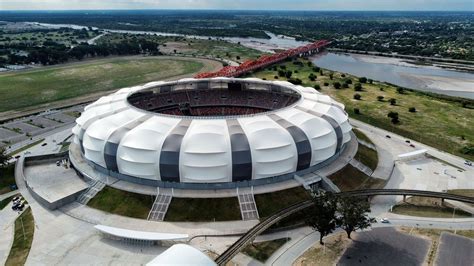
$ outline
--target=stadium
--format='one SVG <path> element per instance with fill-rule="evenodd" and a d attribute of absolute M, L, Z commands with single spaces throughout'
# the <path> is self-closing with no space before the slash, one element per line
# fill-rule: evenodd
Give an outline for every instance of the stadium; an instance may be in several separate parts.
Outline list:
<path fill-rule="evenodd" d="M 186 79 L 168 82 L 161 81 L 123 89 L 102 98 L 87 106 L 73 128 L 74 142 L 71 148 L 79 151 L 70 153 L 71 162 L 82 160 L 99 172 L 118 179 L 142 185 L 167 188 L 210 189 L 245 187 L 277 183 L 314 171 L 329 164 L 338 158 L 351 138 L 351 127 L 343 105 L 312 88 L 297 86 L 285 81 L 268 81 L 252 78 L 241 79 L 220 77 L 207 79 Z"/>

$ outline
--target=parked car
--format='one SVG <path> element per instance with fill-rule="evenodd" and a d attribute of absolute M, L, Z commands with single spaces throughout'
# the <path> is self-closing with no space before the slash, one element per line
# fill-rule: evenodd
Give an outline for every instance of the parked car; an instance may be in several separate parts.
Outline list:
<path fill-rule="evenodd" d="M 388 219 L 389 218 L 383 218 L 379 221 L 382 223 L 390 223 Z"/>
<path fill-rule="evenodd" d="M 391 136 L 390 135 L 386 135 L 386 138 L 391 138 Z"/>
<path fill-rule="evenodd" d="M 410 143 L 410 140 L 407 140 L 404 142 L 409 143 Z"/>
<path fill-rule="evenodd" d="M 408 145 L 413 148 L 415 148 L 415 145 L 413 144 Z"/>
<path fill-rule="evenodd" d="M 41 146 L 46 146 L 47 144 L 48 143 L 45 143 L 41 144 Z"/>

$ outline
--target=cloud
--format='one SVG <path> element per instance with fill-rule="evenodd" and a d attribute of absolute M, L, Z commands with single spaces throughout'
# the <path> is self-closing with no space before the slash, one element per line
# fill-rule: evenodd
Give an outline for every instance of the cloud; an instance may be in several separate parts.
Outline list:
<path fill-rule="evenodd" d="M 50 10 L 79 9 L 83 10 L 88 9 L 246 9 L 269 10 L 412 10 L 434 10 L 445 11 L 449 10 L 474 11 L 474 1 L 470 0 L 381 0 L 377 1 L 365 0 L 255 0 L 147 0 L 104 0 L 100 1 L 84 0 L 0 0 L 0 10 Z"/>

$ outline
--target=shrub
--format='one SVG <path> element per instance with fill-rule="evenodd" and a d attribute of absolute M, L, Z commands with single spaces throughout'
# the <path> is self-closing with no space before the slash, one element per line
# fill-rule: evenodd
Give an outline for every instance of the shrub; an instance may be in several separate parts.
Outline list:
<path fill-rule="evenodd" d="M 316 86 L 315 84 L 313 88 L 319 91 L 320 89 L 321 91 L 321 88 L 319 84 L 316 84 Z"/>
<path fill-rule="evenodd" d="M 351 79 L 347 79 L 343 82 L 346 84 L 352 84 L 352 80 Z"/>
<path fill-rule="evenodd" d="M 292 75 L 292 71 L 288 71 L 290 70 L 286 71 L 286 72 L 285 74 L 286 78 L 290 79 Z"/>
<path fill-rule="evenodd" d="M 372 79 L 368 79 L 367 81 L 370 85 L 371 83 L 372 85 L 373 81 Z"/>
<path fill-rule="evenodd" d="M 323 86 L 324 85 L 325 86 L 329 86 L 329 83 L 328 82 L 324 82 Z"/>
<path fill-rule="evenodd" d="M 391 105 L 396 105 L 396 99 L 392 98 L 389 100 L 390 104 Z"/>
<path fill-rule="evenodd" d="M 460 150 L 461 152 L 462 153 L 468 155 L 474 155 L 474 147 L 472 146 L 465 146 Z"/>
<path fill-rule="evenodd" d="M 291 78 L 287 80 L 289 81 L 287 82 L 289 82 L 296 85 L 300 85 L 302 84 L 302 80 L 298 78 Z"/>
<path fill-rule="evenodd" d="M 357 83 L 355 84 L 354 85 L 354 90 L 357 91 L 362 91 L 362 87 L 361 83 Z"/>
<path fill-rule="evenodd" d="M 400 94 L 404 94 L 404 88 L 398 87 L 397 88 L 397 92 Z"/>
<path fill-rule="evenodd" d="M 298 73 L 298 70 L 294 70 L 294 73 Z"/>
<path fill-rule="evenodd" d="M 279 70 L 278 72 L 278 76 L 282 77 L 286 76 L 286 72 L 283 70 Z"/>
<path fill-rule="evenodd" d="M 310 73 L 308 77 L 308 79 L 312 80 L 310 81 L 315 81 L 317 77 L 317 76 L 313 74 L 315 73 Z"/>
<path fill-rule="evenodd" d="M 321 68 L 319 72 L 321 76 L 324 76 L 324 73 L 322 69 Z"/>
<path fill-rule="evenodd" d="M 379 91 L 384 91 L 384 88 L 382 87 L 378 88 L 381 90 Z"/>
<path fill-rule="evenodd" d="M 332 81 L 333 77 L 333 73 L 330 73 L 329 76 L 329 77 Z"/>
<path fill-rule="evenodd" d="M 384 97 L 385 96 L 377 96 L 377 100 L 379 101 L 383 101 Z"/>
<path fill-rule="evenodd" d="M 392 118 L 398 118 L 398 113 L 396 112 L 390 111 L 387 115 L 387 117 Z"/>
<path fill-rule="evenodd" d="M 341 77 L 345 77 L 346 75 L 345 74 L 341 74 Z"/>
<path fill-rule="evenodd" d="M 354 114 L 360 114 L 360 112 L 359 108 L 354 108 Z"/>
<path fill-rule="evenodd" d="M 349 88 L 349 85 L 345 83 L 343 83 L 342 86 L 342 88 Z"/>
<path fill-rule="evenodd" d="M 409 110 L 409 112 L 415 113 L 416 112 L 416 108 L 415 107 L 411 107 L 407 110 Z"/>
<path fill-rule="evenodd" d="M 340 89 L 341 88 L 341 84 L 338 82 L 334 82 L 333 85 L 335 89 Z"/>
<path fill-rule="evenodd" d="M 320 70 L 320 68 L 315 66 L 314 68 L 313 66 L 313 71 L 315 72 L 319 72 Z"/>
<path fill-rule="evenodd" d="M 357 93 L 355 94 L 354 94 L 353 98 L 357 100 L 360 100 L 361 99 L 361 95 Z"/>
<path fill-rule="evenodd" d="M 274 78 L 275 79 L 279 79 L 279 76 L 275 75 Z"/>
<path fill-rule="evenodd" d="M 280 68 L 284 70 L 286 70 L 286 65 L 280 65 Z"/>
<path fill-rule="evenodd" d="M 240 56 L 236 56 L 236 59 L 239 60 L 241 59 Z"/>
<path fill-rule="evenodd" d="M 358 79 L 360 83 L 366 83 L 367 82 L 367 78 L 365 77 L 361 77 Z"/>

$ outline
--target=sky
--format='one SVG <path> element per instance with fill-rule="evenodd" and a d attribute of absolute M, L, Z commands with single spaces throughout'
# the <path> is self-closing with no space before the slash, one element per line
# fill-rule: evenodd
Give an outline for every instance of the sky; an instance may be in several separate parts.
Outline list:
<path fill-rule="evenodd" d="M 80 10 L 97 9 L 101 10 L 106 9 L 208 9 L 255 10 L 379 10 L 438 11 L 474 11 L 474 0 L 380 0 L 376 1 L 372 0 L 101 0 L 97 1 L 87 0 L 0 0 L 0 10 Z"/>

